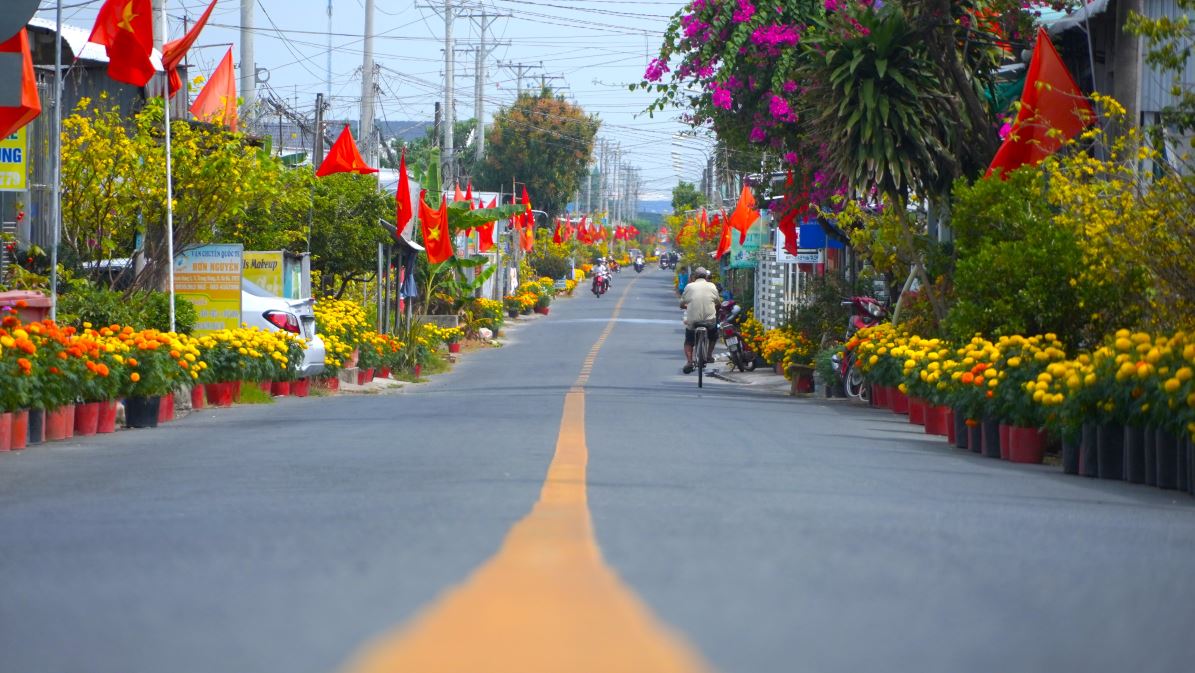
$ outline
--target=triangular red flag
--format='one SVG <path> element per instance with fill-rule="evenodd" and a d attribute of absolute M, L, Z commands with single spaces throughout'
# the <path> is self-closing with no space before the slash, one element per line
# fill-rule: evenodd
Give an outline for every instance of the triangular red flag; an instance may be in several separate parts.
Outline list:
<path fill-rule="evenodd" d="M 438 264 L 453 256 L 453 251 L 450 233 L 448 228 L 447 207 L 447 200 L 442 198 L 439 209 L 433 210 L 425 203 L 426 189 L 420 193 L 419 208 L 419 215 L 423 244 L 427 253 L 429 263 Z"/>
<path fill-rule="evenodd" d="M 479 249 L 482 253 L 494 248 L 494 230 L 496 222 L 491 221 L 478 227 L 479 241 Z M 493 208 L 497 206 L 497 197 L 494 197 L 487 208 Z"/>
<path fill-rule="evenodd" d="M 472 206 L 473 200 L 473 194 L 472 189 L 471 178 L 467 184 L 465 195 L 465 199 L 469 201 Z"/>
<path fill-rule="evenodd" d="M 238 119 L 237 114 L 236 77 L 233 69 L 232 50 L 230 47 L 193 103 L 190 109 L 193 116 L 198 120 L 223 124 L 233 131 L 237 131 Z"/>
<path fill-rule="evenodd" d="M 714 256 L 716 259 L 720 259 L 730 251 L 731 247 L 731 231 L 732 227 L 728 219 L 722 223 L 722 226 L 718 246 Z"/>
<path fill-rule="evenodd" d="M 729 226 L 740 233 L 739 242 L 741 246 L 746 238 L 747 233 L 759 218 L 759 213 L 755 206 L 755 200 L 752 191 L 748 186 L 744 185 L 735 209 L 729 219 Z"/>
<path fill-rule="evenodd" d="M 1043 28 L 1039 28 L 1035 48 L 1029 65 L 1018 114 L 1009 134 L 999 148 L 988 170 L 987 175 L 998 169 L 1006 174 L 1024 165 L 1035 165 L 1058 150 L 1064 142 L 1095 122 L 1096 116 L 1089 102 L 1075 82 Z"/>
<path fill-rule="evenodd" d="M 564 241 L 564 233 L 562 229 L 562 225 L 559 219 L 556 220 L 555 227 L 553 237 L 553 242 L 556 244 L 562 244 Z"/>
<path fill-rule="evenodd" d="M 343 172 L 353 172 L 361 174 L 375 173 L 379 170 L 367 166 L 362 158 L 354 141 L 349 125 L 345 124 L 344 128 L 324 159 L 316 173 L 317 177 Z"/>
<path fill-rule="evenodd" d="M 205 11 L 182 38 L 168 42 L 162 47 L 162 63 L 167 72 L 169 81 L 169 94 L 172 98 L 182 87 L 181 79 L 178 73 L 178 67 L 202 30 L 216 5 L 217 0 L 212 0 Z"/>
<path fill-rule="evenodd" d="M 20 54 L 22 60 L 19 101 L 17 105 L 0 107 L 0 138 L 6 138 L 11 135 L 37 117 L 40 113 L 41 109 L 27 32 L 25 28 L 21 28 L 17 34 L 0 44 L 0 53 Z"/>
<path fill-rule="evenodd" d="M 104 45 L 109 59 L 108 74 L 112 79 L 138 87 L 144 87 L 155 74 L 155 69 L 150 59 L 154 38 L 152 6 L 150 0 L 105 0 L 98 13 L 93 30 L 88 38 L 88 42 Z"/>
<path fill-rule="evenodd" d="M 412 219 L 413 211 L 411 200 L 409 181 L 407 171 L 404 147 L 400 157 L 400 162 L 397 179 L 396 192 L 396 219 L 397 233 L 401 233 Z"/>
<path fill-rule="evenodd" d="M 465 197 L 464 193 L 460 189 L 459 183 L 454 183 L 454 194 L 453 201 L 457 202 L 464 201 Z"/>

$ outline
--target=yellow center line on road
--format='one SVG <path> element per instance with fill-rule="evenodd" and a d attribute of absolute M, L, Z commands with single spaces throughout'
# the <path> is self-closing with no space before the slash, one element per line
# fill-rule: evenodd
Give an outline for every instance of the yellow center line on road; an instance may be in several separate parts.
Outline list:
<path fill-rule="evenodd" d="M 665 626 L 604 561 L 595 538 L 587 500 L 586 475 L 588 456 L 585 433 L 585 384 L 602 345 L 611 332 L 633 279 L 616 305 L 609 322 L 586 358 L 583 370 L 566 395 L 556 447 L 539 499 L 530 513 L 511 528 L 498 552 L 461 584 L 447 591 L 409 624 L 367 646 L 344 673 L 707 673 L 712 670 L 682 638 Z"/>

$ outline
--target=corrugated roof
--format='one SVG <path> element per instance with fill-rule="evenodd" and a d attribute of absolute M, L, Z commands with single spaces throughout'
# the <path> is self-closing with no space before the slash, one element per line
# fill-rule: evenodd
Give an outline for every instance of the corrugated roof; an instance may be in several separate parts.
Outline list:
<path fill-rule="evenodd" d="M 1070 29 L 1083 26 L 1087 20 L 1105 11 L 1109 4 L 1109 0 L 1090 0 L 1085 6 L 1069 13 L 1053 10 L 1043 10 L 1040 22 L 1052 36 Z"/>
<path fill-rule="evenodd" d="M 78 59 L 104 63 L 109 62 L 105 46 L 87 41 L 91 30 L 76 27 L 63 23 L 61 37 Z M 55 21 L 49 19 L 34 17 L 27 23 L 29 27 L 50 32 L 52 34 L 56 31 L 57 25 Z M 151 56 L 151 61 L 157 71 L 163 71 L 159 50 L 153 49 Z"/>

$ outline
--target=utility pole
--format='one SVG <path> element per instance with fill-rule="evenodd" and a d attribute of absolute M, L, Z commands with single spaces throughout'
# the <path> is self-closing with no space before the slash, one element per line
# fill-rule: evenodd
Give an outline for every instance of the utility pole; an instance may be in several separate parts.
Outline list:
<path fill-rule="evenodd" d="M 323 159 L 324 124 L 323 119 L 325 100 L 324 94 L 321 93 L 316 95 L 314 122 L 314 132 L 312 164 L 318 168 Z"/>
<path fill-rule="evenodd" d="M 440 147 L 440 134 L 442 126 L 442 103 L 437 100 L 434 104 L 433 138 L 436 147 Z"/>
<path fill-rule="evenodd" d="M 374 0 L 365 0 L 364 9 L 365 15 L 362 72 L 362 94 L 360 108 L 360 125 L 358 134 L 362 147 L 362 157 L 367 165 L 375 165 L 376 147 L 374 127 L 375 97 L 374 74 Z"/>
<path fill-rule="evenodd" d="M 332 28 L 333 0 L 327 0 L 327 25 L 328 25 L 325 82 L 325 95 L 330 101 L 331 95 L 332 65 Z"/>
<path fill-rule="evenodd" d="M 592 196 L 592 188 L 593 166 L 587 166 L 587 174 L 586 191 L 585 208 L 584 212 L 587 213 L 591 212 Z"/>
<path fill-rule="evenodd" d="M 489 27 L 496 18 L 510 17 L 510 14 L 492 14 L 484 11 L 479 15 L 465 15 L 469 18 L 478 20 L 479 42 L 475 57 L 474 117 L 476 121 L 476 132 L 475 159 L 480 162 L 484 158 L 485 148 L 485 114 L 483 97 L 486 72 L 486 62 L 490 54 L 496 47 L 511 44 L 507 41 L 492 43 L 487 42 Z"/>
<path fill-rule="evenodd" d="M 254 0 L 241 0 L 240 7 L 240 94 L 243 100 L 243 109 L 247 111 L 256 111 L 256 66 L 254 52 Z M 252 121 L 256 119 L 251 112 L 246 116 Z"/>
<path fill-rule="evenodd" d="M 530 64 L 503 62 L 498 64 L 510 70 L 515 74 L 517 83 L 517 95 L 521 97 L 523 88 L 522 85 L 523 79 L 530 70 L 539 66 Z"/>
<path fill-rule="evenodd" d="M 443 162 L 446 169 L 444 173 L 444 184 L 456 181 L 454 149 L 454 127 L 455 123 L 454 90 L 455 49 L 453 36 L 454 10 L 451 0 L 444 0 L 445 40 L 444 48 L 445 62 L 444 85 L 444 107 L 445 122 L 443 129 Z"/>

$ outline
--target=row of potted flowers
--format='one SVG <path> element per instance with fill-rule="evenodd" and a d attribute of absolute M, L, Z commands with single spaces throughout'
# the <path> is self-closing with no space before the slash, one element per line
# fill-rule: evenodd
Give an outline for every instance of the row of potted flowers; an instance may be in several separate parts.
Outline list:
<path fill-rule="evenodd" d="M 254 328 L 226 330 L 198 337 L 113 325 L 96 328 L 86 322 L 81 329 L 48 321 L 22 323 L 12 313 L 0 319 L 0 449 L 22 448 L 28 441 L 32 428 L 34 441 L 40 441 L 44 430 L 49 439 L 65 439 L 79 426 L 83 434 L 114 430 L 117 400 L 124 400 L 127 425 L 138 427 L 156 424 L 159 417 L 172 417 L 174 390 L 206 390 L 207 396 L 223 404 L 222 386 L 242 381 L 288 384 L 299 380 L 298 369 L 306 346 L 302 340 L 286 332 L 268 332 Z"/>
<path fill-rule="evenodd" d="M 903 333 L 886 324 L 860 331 L 845 347 L 854 352 L 865 380 L 871 385 L 873 403 L 908 415 L 911 422 L 925 424 L 927 433 L 944 435 L 957 447 L 1016 462 L 1040 463 L 1049 446 L 1059 446 L 1065 472 L 1195 492 L 1195 336 L 1182 333 L 1159 335 L 1121 330 L 1090 349 L 1072 355 L 1054 335 L 1006 336 L 991 340 L 977 336 L 962 345 Z"/>

